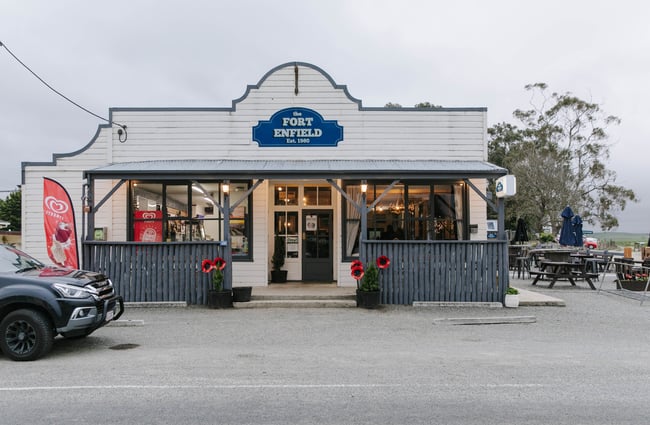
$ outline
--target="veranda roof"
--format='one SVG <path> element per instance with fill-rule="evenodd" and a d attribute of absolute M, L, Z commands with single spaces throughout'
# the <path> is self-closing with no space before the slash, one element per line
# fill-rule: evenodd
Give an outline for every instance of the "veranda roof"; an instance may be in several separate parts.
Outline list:
<path fill-rule="evenodd" d="M 160 160 L 117 163 L 86 171 L 84 176 L 96 179 L 154 179 L 161 180 L 184 179 L 275 179 L 288 178 L 357 179 L 361 178 L 370 179 L 391 178 L 395 179 L 432 178 L 438 179 L 481 178 L 496 178 L 508 173 L 506 169 L 484 161 L 422 160 L 369 160 L 363 159 L 353 160 L 181 160 Z"/>

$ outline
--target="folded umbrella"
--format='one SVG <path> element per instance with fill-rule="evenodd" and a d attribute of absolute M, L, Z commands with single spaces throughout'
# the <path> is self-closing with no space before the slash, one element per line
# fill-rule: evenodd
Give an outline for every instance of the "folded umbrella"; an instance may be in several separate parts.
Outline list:
<path fill-rule="evenodd" d="M 575 246 L 576 241 L 575 236 L 573 232 L 573 228 L 571 224 L 571 219 L 573 218 L 574 214 L 571 208 L 568 206 L 564 208 L 561 214 L 563 219 L 563 223 L 560 231 L 559 244 L 566 246 Z"/>
<path fill-rule="evenodd" d="M 517 222 L 515 233 L 513 238 L 512 243 L 521 242 L 526 242 L 529 240 L 527 232 L 527 226 L 525 221 L 523 218 L 519 218 Z"/>
<path fill-rule="evenodd" d="M 579 215 L 575 215 L 572 219 L 571 222 L 573 230 L 575 241 L 574 246 L 581 247 L 583 244 L 583 221 Z"/>

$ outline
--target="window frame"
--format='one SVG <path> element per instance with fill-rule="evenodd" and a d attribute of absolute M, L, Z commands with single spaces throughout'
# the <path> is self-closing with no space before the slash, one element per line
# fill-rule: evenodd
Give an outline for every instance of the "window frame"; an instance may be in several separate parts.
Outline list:
<path fill-rule="evenodd" d="M 429 186 L 429 192 L 429 213 L 427 217 L 418 218 L 413 215 L 405 208 L 402 227 L 403 237 L 412 232 L 406 228 L 409 224 L 414 226 L 417 221 L 436 222 L 434 205 L 436 196 L 436 186 L 451 186 L 451 196 L 457 196 L 453 188 L 459 185 L 462 189 L 461 198 L 461 219 L 456 218 L 455 223 L 461 222 L 455 230 L 460 234 L 460 239 L 445 239 L 429 238 L 432 229 L 427 230 L 427 238 L 418 240 L 466 240 L 470 239 L 469 226 L 469 198 L 467 185 L 461 180 L 404 180 L 399 182 L 403 190 L 402 201 L 404 205 L 408 205 L 409 201 L 408 193 L 411 186 Z M 349 219 L 348 210 L 348 201 L 344 199 L 341 203 L 341 232 L 341 257 L 343 261 L 351 261 L 358 258 L 358 236 L 352 249 L 352 254 L 347 253 L 347 234 L 348 224 L 355 220 Z M 367 180 L 368 188 L 367 193 L 373 192 L 373 198 L 380 195 L 383 190 L 376 190 L 377 186 L 389 186 L 393 180 Z M 348 194 L 348 186 L 357 186 L 361 185 L 361 180 L 342 180 L 342 189 Z M 368 232 L 375 228 L 370 218 L 373 213 L 371 210 L 368 214 Z M 427 223 L 428 227 L 434 223 Z M 455 216 L 458 217 L 458 211 Z"/>
<path fill-rule="evenodd" d="M 177 221 L 190 221 L 190 226 L 194 226 L 194 221 L 200 221 L 202 225 L 207 221 L 218 223 L 217 228 L 218 232 L 213 240 L 224 240 L 225 236 L 223 225 L 224 216 L 220 209 L 214 204 L 213 217 L 208 218 L 193 216 L 193 199 L 197 196 L 193 192 L 192 187 L 195 182 L 205 185 L 217 185 L 217 189 L 213 196 L 217 200 L 223 204 L 224 195 L 223 190 L 223 182 L 215 180 L 150 180 L 134 179 L 128 181 L 127 198 L 127 241 L 135 241 L 135 223 L 142 220 L 138 220 L 134 216 L 137 209 L 135 188 L 136 184 L 160 185 L 161 189 L 159 200 L 156 204 L 162 212 L 162 218 L 147 221 L 160 221 L 162 226 L 162 240 L 158 243 L 186 242 L 203 239 L 194 239 L 193 227 L 189 229 L 190 239 L 183 241 L 170 241 L 170 225 Z M 253 261 L 253 196 L 251 192 L 246 199 L 247 210 L 244 219 L 244 234 L 248 251 L 244 254 L 232 252 L 233 261 Z M 178 210 L 187 215 L 177 217 L 170 217 L 168 213 L 168 192 L 167 188 L 172 186 L 185 186 L 187 191 L 186 198 L 185 210 Z M 229 181 L 231 189 L 236 184 L 246 184 L 246 191 L 252 187 L 252 180 Z M 231 241 L 233 228 L 236 223 L 230 221 Z"/>

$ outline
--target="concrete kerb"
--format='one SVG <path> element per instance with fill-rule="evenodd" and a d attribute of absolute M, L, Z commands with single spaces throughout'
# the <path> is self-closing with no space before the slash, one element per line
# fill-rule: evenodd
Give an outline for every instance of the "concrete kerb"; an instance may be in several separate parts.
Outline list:
<path fill-rule="evenodd" d="M 434 302 L 418 301 L 414 301 L 412 305 L 414 307 L 421 308 L 425 307 L 429 308 L 438 307 L 452 307 L 456 308 L 460 307 L 465 308 L 487 308 L 491 309 L 503 307 L 502 303 L 498 302 Z"/>
<path fill-rule="evenodd" d="M 522 307 L 545 306 L 563 307 L 567 306 L 564 300 L 554 297 L 536 292 L 519 288 L 520 287 L 512 286 L 518 289 L 519 293 L 519 306 Z"/>
<path fill-rule="evenodd" d="M 144 326 L 144 320 L 123 320 L 117 319 L 119 320 L 112 321 L 106 324 L 106 326 L 119 327 L 129 327 Z"/>
<path fill-rule="evenodd" d="M 531 306 L 566 306 L 565 301 L 554 297 L 523 289 L 518 288 L 520 295 L 520 301 L 519 305 L 522 307 Z M 308 305 L 300 305 L 300 307 L 307 307 L 311 304 L 315 306 L 328 302 L 347 307 L 354 304 L 348 301 L 331 299 L 326 296 L 320 296 L 312 298 L 301 296 L 295 296 L 286 296 L 282 297 L 283 307 L 297 306 L 302 303 Z M 448 307 L 488 308 L 492 309 L 497 308 L 503 308 L 502 304 L 498 302 L 435 302 L 415 301 L 412 305 L 417 308 Z M 129 309 L 136 308 L 185 308 L 189 307 L 188 302 L 126 302 L 124 307 Z M 237 303 L 237 307 L 242 308 L 250 308 L 249 303 Z M 258 301 L 267 301 L 267 297 L 261 296 Z M 269 307 L 274 303 L 268 302 Z M 307 300 L 311 302 L 304 302 Z"/>
<path fill-rule="evenodd" d="M 128 308 L 183 308 L 188 307 L 188 303 L 184 301 L 182 302 L 124 302 L 125 309 Z"/>
<path fill-rule="evenodd" d="M 523 324 L 536 323 L 536 316 L 504 316 L 502 317 L 483 317 L 461 318 L 447 318 L 435 319 L 432 323 L 442 325 L 480 325 L 503 324 Z"/>
<path fill-rule="evenodd" d="M 135 308 L 184 308 L 188 307 L 188 302 L 125 302 L 124 305 L 125 310 Z M 144 320 L 127 320 L 117 319 L 119 320 L 114 320 L 106 324 L 106 326 L 117 327 L 129 327 L 144 326 Z"/>

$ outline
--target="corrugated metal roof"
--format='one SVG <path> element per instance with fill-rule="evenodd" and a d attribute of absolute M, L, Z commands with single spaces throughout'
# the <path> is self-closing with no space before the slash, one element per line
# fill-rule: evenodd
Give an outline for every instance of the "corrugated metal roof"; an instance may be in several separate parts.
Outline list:
<path fill-rule="evenodd" d="M 488 162 L 480 161 L 426 160 L 156 160 L 148 161 L 118 163 L 86 171 L 86 175 L 96 178 L 161 178 L 165 179 L 202 178 L 302 178 L 306 177 L 317 178 L 450 178 L 473 177 L 496 177 L 507 174 L 507 170 Z"/>

